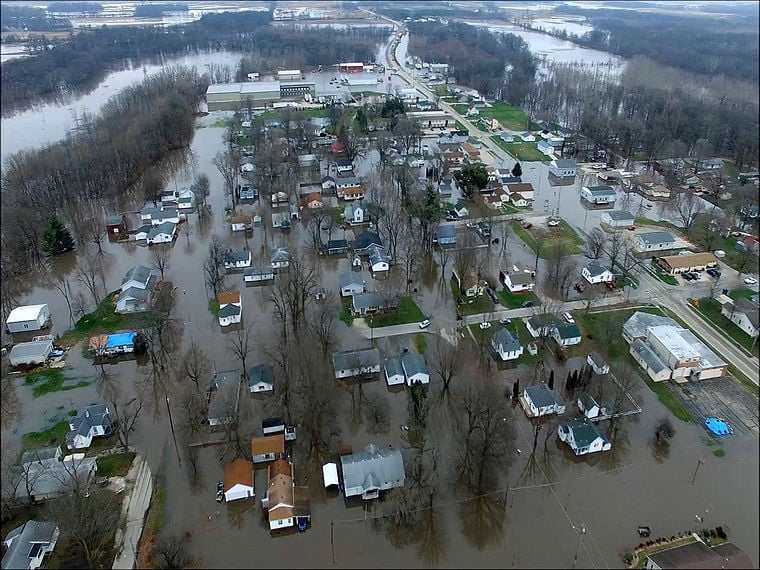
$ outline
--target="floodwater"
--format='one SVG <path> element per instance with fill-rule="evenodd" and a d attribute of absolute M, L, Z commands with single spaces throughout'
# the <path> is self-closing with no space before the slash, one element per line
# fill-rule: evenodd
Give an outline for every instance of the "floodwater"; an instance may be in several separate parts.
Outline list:
<path fill-rule="evenodd" d="M 0 45 L 0 63 L 14 59 L 29 56 L 28 47 L 22 44 L 11 44 L 5 43 Z"/>
<path fill-rule="evenodd" d="M 231 455 L 220 459 L 217 447 L 203 448 L 199 453 L 200 480 L 191 485 L 185 456 L 180 467 L 173 446 L 165 404 L 160 398 L 142 416 L 132 441 L 167 482 L 166 520 L 171 528 L 190 531 L 189 547 L 201 566 L 243 568 L 255 559 L 259 565 L 285 567 L 361 566 L 374 567 L 569 567 L 577 548 L 579 567 L 620 567 L 623 553 L 639 543 L 636 526 L 646 523 L 657 537 L 722 525 L 732 540 L 758 562 L 758 439 L 741 433 L 720 442 L 726 457 L 714 457 L 715 444 L 702 427 L 673 420 L 677 430 L 666 456 L 655 451 L 651 444 L 656 422 L 670 413 L 641 382 L 633 393 L 644 412 L 625 420 L 611 452 L 575 459 L 552 432 L 544 445 L 544 432 L 532 457 L 532 427 L 518 407 L 504 420 L 515 423 L 514 460 L 502 489 L 462 515 L 463 499 L 447 489 L 435 502 L 436 524 L 423 546 L 396 547 L 372 519 L 380 514 L 381 504 L 345 506 L 342 497 L 320 491 L 320 484 L 295 465 L 296 481 L 312 485 L 312 524 L 305 533 L 270 537 L 258 500 L 266 487 L 265 470 L 256 469 L 257 501 L 227 505 L 214 502 L 215 485 Z M 214 125 L 220 116 L 199 117 L 192 147 L 196 170 L 178 175 L 176 185 L 184 188 L 196 172 L 208 174 L 211 184 L 211 218 L 201 226 L 195 213 L 189 216 L 189 240 L 181 233 L 174 245 L 167 277 L 176 287 L 174 316 L 182 324 L 174 359 L 192 339 L 201 343 L 215 371 L 237 367 L 220 326 L 208 310 L 202 265 L 213 233 L 235 248 L 249 246 L 255 258 L 276 244 L 300 249 L 307 239 L 306 222 L 298 222 L 290 233 L 256 228 L 252 238 L 231 234 L 222 216 L 225 200 L 221 175 L 210 161 L 223 146 L 224 129 Z M 21 405 L 20 422 L 7 437 L 15 439 L 27 431 L 41 429 L 75 409 L 99 399 L 94 381 L 88 387 L 32 398 L 31 389 L 16 378 Z M 551 187 L 544 164 L 523 164 L 523 177 L 536 187 L 536 211 L 556 209 L 574 226 L 597 224 L 598 211 L 585 211 L 579 204 L 580 175 L 572 186 Z M 362 426 L 349 426 L 350 396 L 343 392 L 338 413 L 344 427 L 341 442 L 358 449 L 369 443 L 400 445 L 408 400 L 403 390 L 390 392 L 380 380 L 367 386 L 365 392 L 386 395 L 390 417 L 390 432 L 372 437 Z M 243 292 L 244 323 L 253 322 L 254 340 L 248 360 L 249 365 L 263 361 L 274 332 L 267 287 L 244 288 L 242 274 L 231 275 L 227 283 Z M 449 286 L 435 271 L 423 271 L 417 278 L 415 300 L 433 320 L 430 332 L 455 321 Z M 107 242 L 104 279 L 109 292 L 119 287 L 123 274 L 136 263 L 150 265 L 148 248 Z M 53 287 L 35 286 L 22 298 L 22 303 L 49 303 L 55 334 L 68 329 L 68 311 L 61 295 Z M 105 366 L 128 393 L 143 376 L 143 367 L 132 361 Z M 321 283 L 329 291 L 337 291 L 337 275 L 349 266 L 346 259 L 319 259 Z M 69 357 L 67 376 L 91 381 L 100 371 L 74 349 Z M 243 392 L 241 405 L 248 420 L 246 434 L 257 435 L 262 403 Z M 364 347 L 370 343 L 355 330 L 338 321 L 335 335 L 341 348 Z M 516 370 L 496 371 L 489 380 L 506 389 L 517 376 L 527 386 L 534 373 L 523 366 Z M 532 264 L 533 255 L 511 237 L 506 245 L 510 263 Z M 375 340 L 382 350 L 392 355 L 413 344 L 412 336 Z M 72 273 L 74 254 L 57 262 L 56 275 L 61 278 Z M 495 247 L 488 262 L 492 277 L 507 260 Z M 37 145 L 49 140 L 37 131 L 37 139 L 23 146 Z M 47 114 L 65 114 L 60 108 L 47 106 Z M 39 117 L 29 114 L 27 119 L 39 127 Z M 560 387 L 565 376 L 563 368 L 557 371 Z M 695 523 L 695 514 L 705 518 L 703 523 Z M 587 529 L 581 537 L 573 528 Z"/>
<path fill-rule="evenodd" d="M 531 22 L 532 26 L 545 29 L 551 31 L 559 32 L 564 31 L 570 34 L 582 35 L 593 30 L 592 26 L 574 21 L 567 20 L 560 18 L 546 18 L 544 19 L 536 19 Z"/>

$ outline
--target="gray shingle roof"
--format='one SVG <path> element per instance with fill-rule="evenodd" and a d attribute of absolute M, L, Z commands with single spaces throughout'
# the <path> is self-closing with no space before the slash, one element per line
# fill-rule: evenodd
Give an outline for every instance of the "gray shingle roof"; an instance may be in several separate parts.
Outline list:
<path fill-rule="evenodd" d="M 456 238 L 456 229 L 454 225 L 439 225 L 436 231 L 436 234 L 438 241 L 447 239 Z"/>
<path fill-rule="evenodd" d="M 70 421 L 70 425 L 74 428 L 68 432 L 66 438 L 67 444 L 73 443 L 75 436 L 78 435 L 86 436 L 90 431 L 91 427 L 96 426 L 102 426 L 107 433 L 111 425 L 111 421 L 108 412 L 107 406 L 103 404 L 97 404 L 85 408 L 79 411 L 77 415 Z"/>
<path fill-rule="evenodd" d="M 592 196 L 597 197 L 612 196 L 616 196 L 615 190 L 611 187 L 607 185 L 601 185 L 599 186 L 586 187 Z"/>
<path fill-rule="evenodd" d="M 357 368 L 371 367 L 380 365 L 381 361 L 379 350 L 375 348 L 370 348 L 366 349 L 341 351 L 333 353 L 333 361 L 335 370 L 347 370 Z"/>
<path fill-rule="evenodd" d="M 21 461 L 22 465 L 28 463 L 37 461 L 38 462 L 43 462 L 51 459 L 55 459 L 56 457 L 61 451 L 59 446 L 51 446 L 27 451 L 23 453 Z"/>
<path fill-rule="evenodd" d="M 521 344 L 517 336 L 507 329 L 501 328 L 493 335 L 492 342 L 496 347 L 500 347 L 500 351 L 507 353 L 520 350 Z"/>
<path fill-rule="evenodd" d="M 380 246 L 373 246 L 369 248 L 369 261 L 371 265 L 382 262 L 390 263 L 390 259 L 384 247 Z"/>
<path fill-rule="evenodd" d="M 173 222 L 167 222 L 169 221 L 153 226 L 149 231 L 147 235 L 147 239 L 152 240 L 160 234 L 168 234 L 173 235 L 176 230 L 176 224 Z"/>
<path fill-rule="evenodd" d="M 53 522 L 43 522 L 34 520 L 30 520 L 8 533 L 4 541 L 12 540 L 11 544 L 2 559 L 2 570 L 11 569 L 28 568 L 30 561 L 30 552 L 36 543 L 42 543 L 47 547 L 54 539 L 58 526 Z"/>
<path fill-rule="evenodd" d="M 343 272 L 339 277 L 339 286 L 341 289 L 347 287 L 351 285 L 364 286 L 364 281 L 360 274 L 356 272 Z"/>
<path fill-rule="evenodd" d="M 647 331 L 649 327 L 664 325 L 678 325 L 672 318 L 659 315 L 637 311 L 623 324 L 623 331 L 626 336 L 630 338 L 643 338 L 647 336 Z"/>
<path fill-rule="evenodd" d="M 259 364 L 249 369 L 249 378 L 248 382 L 250 387 L 261 382 L 272 385 L 274 384 L 274 375 L 272 366 L 268 364 Z"/>
<path fill-rule="evenodd" d="M 400 359 L 388 359 L 385 364 L 385 368 L 386 376 L 391 377 L 397 375 L 404 376 L 403 370 Z"/>
<path fill-rule="evenodd" d="M 575 168 L 576 164 L 575 160 L 571 159 L 558 159 L 553 161 L 557 168 L 564 169 Z"/>
<path fill-rule="evenodd" d="M 273 274 L 273 268 L 271 264 L 267 264 L 262 266 L 253 268 L 246 268 L 244 274 L 246 276 L 255 276 L 268 275 Z"/>
<path fill-rule="evenodd" d="M 628 220 L 632 221 L 635 220 L 635 216 L 628 211 L 624 210 L 613 210 L 607 212 L 607 215 L 613 220 L 617 221 Z"/>
<path fill-rule="evenodd" d="M 521 272 L 514 273 L 510 273 L 508 274 L 510 282 L 514 285 L 521 285 L 530 284 L 533 280 L 529 273 Z"/>
<path fill-rule="evenodd" d="M 667 243 L 671 243 L 675 241 L 673 235 L 668 232 L 662 231 L 654 231 L 652 232 L 645 232 L 637 234 L 637 237 L 645 244 L 653 245 L 657 245 Z"/>
<path fill-rule="evenodd" d="M 539 408 L 551 406 L 556 404 L 563 405 L 563 401 L 555 391 L 548 388 L 546 384 L 542 383 L 542 384 L 530 386 L 525 388 L 526 393 L 535 406 Z"/>
<path fill-rule="evenodd" d="M 286 248 L 278 247 L 272 250 L 271 261 L 273 263 L 277 263 L 286 262 L 290 261 L 291 256 L 289 252 Z"/>
<path fill-rule="evenodd" d="M 746 315 L 752 325 L 757 329 L 760 321 L 758 311 L 759 309 L 758 304 L 745 298 L 738 298 L 735 302 L 735 311 L 740 312 Z"/>
<path fill-rule="evenodd" d="M 225 262 L 230 263 L 244 262 L 250 259 L 251 254 L 250 250 L 230 250 L 225 251 L 224 258 Z"/>
<path fill-rule="evenodd" d="M 239 306 L 232 304 L 228 304 L 221 307 L 218 312 L 218 316 L 224 318 L 241 314 L 241 309 Z"/>
<path fill-rule="evenodd" d="M 121 284 L 124 285 L 131 280 L 141 283 L 148 283 L 152 273 L 150 269 L 141 265 L 137 265 L 132 268 L 126 272 Z"/>
<path fill-rule="evenodd" d="M 380 309 L 388 309 L 398 305 L 398 301 L 395 297 L 390 297 L 376 293 L 365 292 L 365 293 L 356 294 L 352 296 L 352 306 L 355 311 L 358 311 L 375 308 Z"/>
<path fill-rule="evenodd" d="M 400 449 L 369 444 L 363 451 L 348 455 L 341 456 L 341 462 L 346 496 L 350 496 L 360 494 L 366 491 L 375 489 L 386 490 L 394 487 L 403 486 L 405 477 L 403 458 Z"/>
<path fill-rule="evenodd" d="M 604 267 L 599 261 L 594 260 L 589 263 L 586 267 L 589 273 L 592 277 L 600 275 L 604 273 L 608 268 Z"/>
<path fill-rule="evenodd" d="M 90 472 L 96 469 L 96 457 L 85 457 L 84 458 L 71 460 L 65 462 L 49 460 L 43 463 L 32 463 L 25 466 L 26 476 L 30 483 L 30 495 L 39 499 L 60 494 L 73 485 L 77 479 L 88 476 Z M 28 499 L 26 485 L 20 484 L 16 490 L 16 497 L 23 500 Z"/>
<path fill-rule="evenodd" d="M 382 242 L 378 234 L 374 232 L 364 232 L 356 236 L 355 241 L 355 249 L 362 250 L 367 248 L 373 244 L 382 245 Z"/>
<path fill-rule="evenodd" d="M 416 374 L 422 373 L 423 374 L 428 374 L 428 368 L 424 358 L 422 355 L 415 353 L 406 353 L 401 360 L 402 367 L 407 377 L 410 377 Z"/>
<path fill-rule="evenodd" d="M 124 219 L 122 215 L 110 215 L 106 217 L 105 223 L 107 226 L 111 226 L 120 225 L 123 223 Z"/>

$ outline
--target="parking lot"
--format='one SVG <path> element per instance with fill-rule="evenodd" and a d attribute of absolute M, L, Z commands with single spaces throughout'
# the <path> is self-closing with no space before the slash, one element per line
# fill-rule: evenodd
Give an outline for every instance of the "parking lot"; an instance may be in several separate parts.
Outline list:
<path fill-rule="evenodd" d="M 735 435 L 742 436 L 750 435 L 756 438 L 760 432 L 760 421 L 758 417 L 758 407 L 757 400 L 737 381 L 730 377 L 726 377 L 718 379 L 672 385 L 673 393 L 679 398 L 701 425 L 707 417 L 723 417 L 733 429 Z"/>

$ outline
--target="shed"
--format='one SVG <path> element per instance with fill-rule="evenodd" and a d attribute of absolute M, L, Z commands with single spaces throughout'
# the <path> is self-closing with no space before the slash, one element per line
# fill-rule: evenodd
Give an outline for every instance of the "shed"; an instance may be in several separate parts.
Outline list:
<path fill-rule="evenodd" d="M 336 463 L 327 463 L 322 466 L 324 484 L 325 488 L 334 485 L 339 485 L 338 471 Z"/>
<path fill-rule="evenodd" d="M 227 502 L 241 499 L 252 498 L 255 496 L 254 487 L 253 462 L 239 458 L 234 461 L 225 467 L 224 486 L 224 495 Z"/>
<path fill-rule="evenodd" d="M 9 355 L 9 361 L 12 366 L 17 366 L 37 364 L 44 364 L 47 360 L 48 356 L 53 349 L 53 342 L 50 340 L 40 340 L 38 341 L 24 342 L 14 345 Z"/>
<path fill-rule="evenodd" d="M 399 359 L 387 359 L 385 366 L 385 373 L 386 381 L 389 386 L 403 384 L 405 380 L 403 368 Z"/>
<path fill-rule="evenodd" d="M 11 311 L 6 320 L 6 326 L 9 333 L 17 333 L 33 331 L 42 329 L 50 321 L 50 311 L 47 304 L 37 304 L 17 307 Z"/>

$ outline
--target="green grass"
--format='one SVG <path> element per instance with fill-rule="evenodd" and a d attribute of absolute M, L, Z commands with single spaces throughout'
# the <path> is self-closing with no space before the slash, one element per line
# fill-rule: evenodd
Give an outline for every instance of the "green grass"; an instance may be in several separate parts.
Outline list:
<path fill-rule="evenodd" d="M 216 317 L 218 314 L 220 309 L 220 305 L 218 299 L 215 298 L 208 301 L 208 308 L 211 313 Z"/>
<path fill-rule="evenodd" d="M 353 322 L 353 317 L 351 312 L 352 302 L 352 297 L 341 297 L 341 307 L 340 320 L 344 322 L 348 327 L 352 326 Z"/>
<path fill-rule="evenodd" d="M 657 279 L 667 284 L 674 285 L 678 285 L 678 282 L 675 276 L 666 273 L 652 260 L 650 267 L 651 271 Z"/>
<path fill-rule="evenodd" d="M 455 125 L 457 130 L 464 131 L 469 131 L 469 129 L 462 123 L 460 121 L 456 121 L 456 123 Z"/>
<path fill-rule="evenodd" d="M 717 457 L 724 457 L 725 455 L 725 451 L 721 448 L 720 448 L 713 451 L 713 455 Z"/>
<path fill-rule="evenodd" d="M 489 106 L 479 108 L 479 112 L 481 117 L 495 118 L 505 128 L 513 130 L 525 130 L 528 123 L 528 116 L 523 110 L 517 107 L 511 106 L 501 101 L 495 101 Z"/>
<path fill-rule="evenodd" d="M 372 328 L 419 322 L 425 319 L 425 317 L 420 309 L 411 297 L 402 297 L 400 300 L 398 310 L 394 313 L 376 315 L 370 318 L 365 319 Z"/>
<path fill-rule="evenodd" d="M 539 305 L 539 298 L 531 291 L 520 293 L 512 293 L 508 288 L 504 288 L 496 293 L 501 300 L 501 304 L 505 307 L 511 309 L 521 308 L 524 301 L 533 301 L 534 305 Z"/>
<path fill-rule="evenodd" d="M 33 397 L 38 397 L 52 392 L 72 390 L 81 387 L 87 386 L 89 382 L 81 381 L 75 384 L 63 386 L 67 379 L 61 369 L 40 369 L 33 372 L 26 374 L 24 384 L 32 386 Z"/>
<path fill-rule="evenodd" d="M 518 160 L 526 162 L 550 162 L 552 159 L 537 149 L 537 142 L 521 142 L 507 143 L 503 141 L 499 135 L 489 137 L 494 142 L 511 155 Z"/>
<path fill-rule="evenodd" d="M 548 257 L 554 244 L 560 242 L 564 242 L 567 255 L 573 255 L 581 253 L 583 250 L 584 241 L 566 221 L 560 219 L 560 225 L 554 228 L 548 228 L 547 237 L 544 242 L 539 253 L 540 258 L 545 259 Z M 515 234 L 521 238 L 531 250 L 536 251 L 538 245 L 531 231 L 524 228 L 520 222 L 512 220 L 510 224 Z"/>
<path fill-rule="evenodd" d="M 665 315 L 660 309 L 653 307 L 586 313 L 582 310 L 574 312 L 574 317 L 583 337 L 583 344 L 594 344 L 601 354 L 611 360 L 620 358 L 628 353 L 628 345 L 622 337 L 622 326 L 634 312 L 644 312 L 659 315 Z"/>
<path fill-rule="evenodd" d="M 22 448 L 25 450 L 57 445 L 64 446 L 66 435 L 69 431 L 69 422 L 66 420 L 62 420 L 43 431 L 25 433 L 22 437 Z"/>
<path fill-rule="evenodd" d="M 672 392 L 666 382 L 655 382 L 645 373 L 639 374 L 648 386 L 657 396 L 659 401 L 672 412 L 674 416 L 682 421 L 689 423 L 696 423 L 695 419 L 688 410 L 676 396 Z M 631 366 L 640 371 L 641 369 L 635 361 L 632 356 L 628 355 Z"/>
<path fill-rule="evenodd" d="M 485 294 L 474 297 L 466 297 L 459 291 L 456 280 L 453 277 L 450 281 L 451 290 L 459 313 L 463 315 L 469 315 L 487 312 L 491 312 L 495 309 L 493 302 Z"/>
<path fill-rule="evenodd" d="M 252 142 L 250 138 L 251 137 L 243 136 L 237 136 L 239 137 L 235 137 L 234 142 L 236 145 L 242 147 L 251 146 Z"/>
<path fill-rule="evenodd" d="M 414 341 L 415 347 L 418 353 L 423 355 L 426 351 L 427 345 L 427 339 L 425 333 L 416 333 Z"/>
<path fill-rule="evenodd" d="M 543 359 L 540 347 L 537 355 L 531 355 L 528 351 L 528 344 L 532 343 L 535 341 L 528 331 L 526 326 L 522 319 L 512 319 L 512 324 L 507 327 L 511 332 L 517 332 L 520 341 L 524 349 L 523 355 L 519 357 L 518 362 L 530 365 L 535 364 Z"/>
<path fill-rule="evenodd" d="M 455 111 L 461 115 L 465 115 L 468 111 L 470 107 L 466 104 L 456 103 L 449 104 Z"/>
<path fill-rule="evenodd" d="M 146 313 L 142 313 L 121 315 L 114 313 L 115 303 L 115 298 L 118 292 L 114 292 L 107 296 L 94 311 L 80 318 L 72 329 L 65 332 L 59 341 L 63 345 L 70 346 L 89 336 L 110 333 L 120 330 L 136 330 L 142 328 L 149 317 Z"/>
<path fill-rule="evenodd" d="M 654 220 L 641 216 L 635 216 L 634 222 L 635 226 L 655 226 L 667 228 L 680 234 L 683 230 L 677 226 L 670 222 L 662 220 Z"/>
<path fill-rule="evenodd" d="M 97 459 L 98 474 L 105 477 L 120 476 L 125 476 L 136 454 L 132 452 L 126 452 L 128 453 L 113 454 Z"/>
<path fill-rule="evenodd" d="M 714 325 L 720 329 L 735 342 L 756 356 L 760 353 L 758 349 L 758 343 L 753 343 L 753 339 L 735 324 L 722 314 L 720 304 L 713 299 L 707 298 L 699 299 L 699 305 L 695 308 L 711 321 Z"/>
<path fill-rule="evenodd" d="M 290 113 L 302 114 L 310 118 L 327 118 L 327 110 L 320 108 L 308 108 L 297 111 L 292 109 Z M 284 116 L 284 112 L 279 109 L 272 109 L 258 115 L 252 120 L 262 122 L 274 119 L 282 119 Z"/>
<path fill-rule="evenodd" d="M 729 292 L 729 296 L 733 299 L 743 298 L 747 299 L 751 299 L 754 295 L 758 294 L 756 292 L 750 289 L 742 287 L 742 288 L 735 289 Z"/>

